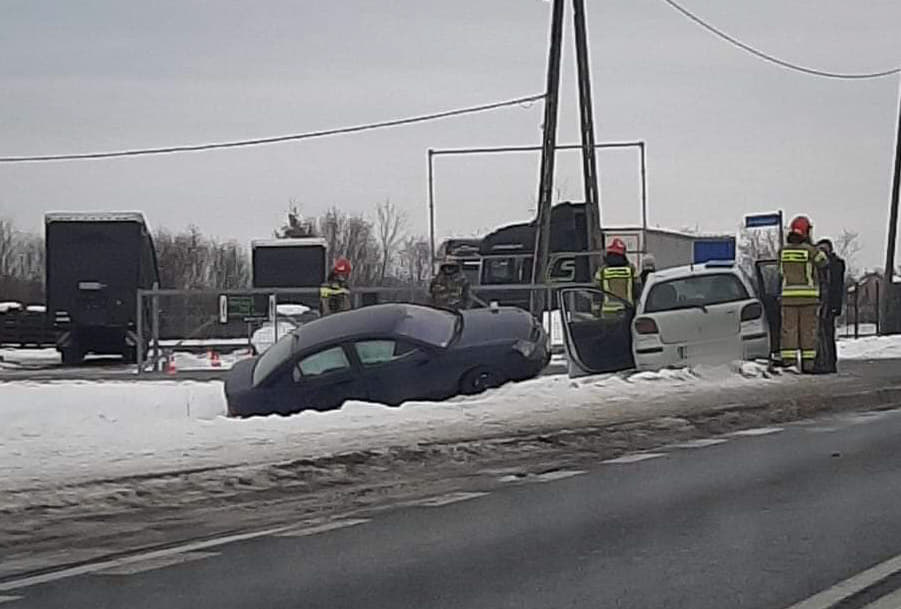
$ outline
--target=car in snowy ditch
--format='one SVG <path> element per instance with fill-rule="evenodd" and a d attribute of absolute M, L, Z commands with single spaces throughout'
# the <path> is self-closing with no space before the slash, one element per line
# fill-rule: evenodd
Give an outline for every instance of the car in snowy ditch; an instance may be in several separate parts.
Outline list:
<path fill-rule="evenodd" d="M 441 400 L 460 394 L 474 394 L 510 381 L 523 380 L 537 376 L 549 362 L 547 336 L 541 324 L 525 311 L 506 307 L 455 312 L 412 304 L 392 303 L 372 306 L 333 315 L 307 323 L 283 337 L 263 354 L 237 363 L 226 378 L 225 391 L 229 415 L 238 417 L 275 414 L 287 415 L 305 410 L 332 410 L 351 400 L 366 401 L 395 405 L 412 400 Z"/>
<path fill-rule="evenodd" d="M 656 370 L 668 367 L 682 367 L 702 363 L 726 363 L 736 360 L 767 359 L 771 353 L 770 330 L 763 302 L 754 283 L 744 272 L 729 261 L 712 261 L 707 263 L 670 268 L 650 274 L 636 306 L 621 301 L 623 312 L 618 316 L 600 316 L 595 313 L 605 296 L 601 290 L 576 288 L 561 291 L 561 300 L 565 345 L 571 374 L 593 374 L 627 369 Z M 607 293 L 606 299 L 620 300 Z"/>

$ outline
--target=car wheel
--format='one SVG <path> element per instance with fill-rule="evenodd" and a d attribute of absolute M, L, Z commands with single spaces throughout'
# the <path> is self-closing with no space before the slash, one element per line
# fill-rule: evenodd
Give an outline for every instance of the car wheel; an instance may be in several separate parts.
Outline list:
<path fill-rule="evenodd" d="M 460 384 L 460 392 L 467 395 L 471 395 L 481 393 L 490 388 L 497 387 L 502 383 L 500 377 L 495 371 L 485 367 L 480 367 L 469 371 L 462 378 Z"/>
<path fill-rule="evenodd" d="M 62 350 L 61 355 L 62 364 L 66 366 L 72 366 L 80 364 L 83 359 L 83 355 L 77 347 L 68 347 Z"/>

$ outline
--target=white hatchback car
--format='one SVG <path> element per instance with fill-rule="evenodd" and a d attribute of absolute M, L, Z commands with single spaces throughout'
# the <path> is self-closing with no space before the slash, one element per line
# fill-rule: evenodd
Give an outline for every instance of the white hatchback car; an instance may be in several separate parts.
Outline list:
<path fill-rule="evenodd" d="M 671 366 L 683 366 L 700 363 L 721 363 L 737 360 L 767 359 L 770 353 L 770 336 L 763 306 L 750 279 L 731 262 L 710 262 L 706 264 L 669 268 L 650 275 L 637 305 L 632 327 L 632 346 L 635 364 L 638 369 L 658 369 Z"/>

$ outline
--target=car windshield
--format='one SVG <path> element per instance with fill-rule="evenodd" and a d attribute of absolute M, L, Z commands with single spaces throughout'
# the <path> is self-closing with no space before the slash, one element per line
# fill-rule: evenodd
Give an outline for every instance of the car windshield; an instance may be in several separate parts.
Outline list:
<path fill-rule="evenodd" d="M 445 347 L 449 344 L 460 329 L 462 318 L 457 314 L 443 310 L 420 307 L 409 307 L 403 318 L 396 326 L 396 333 L 400 336 L 441 347 Z"/>
<path fill-rule="evenodd" d="M 297 340 L 296 334 L 292 332 L 285 335 L 265 351 L 258 359 L 253 372 L 253 386 L 259 385 L 275 369 L 293 354 Z"/>
<path fill-rule="evenodd" d="M 698 275 L 667 281 L 654 285 L 649 293 L 644 310 L 648 313 L 713 305 L 745 300 L 749 297 L 747 290 L 738 277 L 730 273 Z"/>

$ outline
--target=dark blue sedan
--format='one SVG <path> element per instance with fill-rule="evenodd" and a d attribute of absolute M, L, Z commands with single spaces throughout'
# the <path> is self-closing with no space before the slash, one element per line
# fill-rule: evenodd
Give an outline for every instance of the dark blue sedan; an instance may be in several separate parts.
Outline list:
<path fill-rule="evenodd" d="M 474 394 L 513 380 L 524 380 L 538 375 L 548 362 L 547 336 L 541 325 L 527 312 L 515 308 L 483 309 L 455 312 L 416 305 L 395 303 L 373 306 L 330 316 L 308 323 L 282 338 L 262 355 L 238 363 L 226 378 L 225 389 L 229 416 L 245 416 L 294 413 L 304 410 L 326 410 L 338 408 L 349 399 L 396 405 L 409 400 L 440 400 L 459 394 Z"/>

